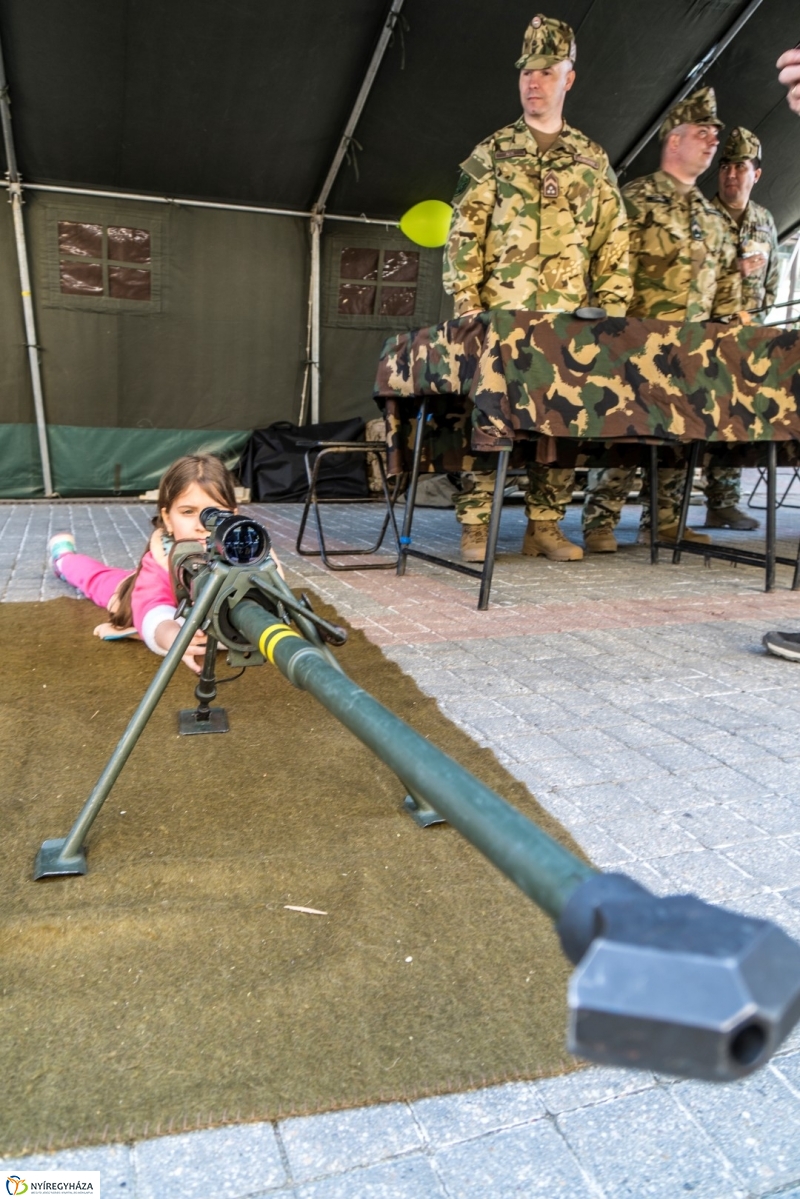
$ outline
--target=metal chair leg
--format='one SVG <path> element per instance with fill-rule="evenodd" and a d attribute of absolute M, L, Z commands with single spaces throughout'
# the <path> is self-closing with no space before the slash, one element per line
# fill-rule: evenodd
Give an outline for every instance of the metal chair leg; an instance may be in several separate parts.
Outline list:
<path fill-rule="evenodd" d="M 650 502 L 650 551 L 651 565 L 658 565 L 658 445 L 650 445 L 650 469 L 649 480 Z"/>
<path fill-rule="evenodd" d="M 382 458 L 377 451 L 377 459 L 386 509 L 379 533 L 374 544 L 365 548 L 343 547 L 332 552 L 326 545 L 320 505 L 325 502 L 337 502 L 321 500 L 317 494 L 318 475 L 325 454 L 367 452 L 373 443 L 365 443 L 365 446 L 321 445 L 308 450 L 305 455 L 305 465 L 309 485 L 296 540 L 296 551 L 304 556 L 320 556 L 325 567 L 332 571 L 344 571 L 358 569 L 395 569 L 399 561 L 400 551 L 400 538 L 394 514 L 394 504 L 399 493 L 401 477 L 397 478 L 393 491 L 389 492 L 388 481 Z M 338 564 L 331 561 L 331 556 L 362 556 L 376 554 L 381 549 L 390 523 L 392 528 L 398 555 L 397 559 L 385 562 L 365 564 Z M 309 514 L 313 510 L 319 549 L 305 549 L 302 543 Z M 344 498 L 341 503 L 362 503 L 367 501 L 359 499 Z M 311 456 L 315 452 L 317 456 L 311 466 Z"/>
<path fill-rule="evenodd" d="M 488 609 L 497 543 L 504 496 L 506 478 L 511 451 L 507 449 L 499 452 L 498 461 L 484 564 L 481 581 L 478 606 L 478 610 L 483 611 Z"/>
<path fill-rule="evenodd" d="M 419 477 L 423 443 L 427 416 L 427 397 L 421 397 L 418 412 L 413 456 L 411 477 L 407 491 L 402 533 L 400 537 L 400 548 L 397 566 L 397 576 L 403 576 L 406 571 L 408 548 L 411 544 L 411 532 Z"/>
<path fill-rule="evenodd" d="M 773 440 L 767 444 L 767 499 L 766 522 L 766 569 L 765 590 L 769 592 L 773 591 L 775 586 L 776 554 L 776 512 L 777 490 L 777 443 Z"/>
<path fill-rule="evenodd" d="M 674 565 L 681 562 L 681 542 L 685 533 L 689 510 L 694 476 L 701 450 L 705 443 L 698 441 L 691 443 L 687 473 L 681 503 L 676 542 L 672 560 Z"/>

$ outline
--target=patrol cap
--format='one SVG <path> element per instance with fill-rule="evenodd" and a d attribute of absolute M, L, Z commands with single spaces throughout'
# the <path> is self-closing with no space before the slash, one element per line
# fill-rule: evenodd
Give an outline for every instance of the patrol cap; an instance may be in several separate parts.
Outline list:
<path fill-rule="evenodd" d="M 737 127 L 732 130 L 725 143 L 721 155 L 721 160 L 734 163 L 748 160 L 761 158 L 761 143 L 755 134 L 743 127 Z"/>
<path fill-rule="evenodd" d="M 539 14 L 534 16 L 527 28 L 524 36 L 521 56 L 514 65 L 521 70 L 540 70 L 554 65 L 565 60 L 575 61 L 576 47 L 574 33 L 571 27 L 565 22 Z"/>
<path fill-rule="evenodd" d="M 707 87 L 697 90 L 674 106 L 667 115 L 659 130 L 659 136 L 662 141 L 676 128 L 686 124 L 710 125 L 723 129 L 725 124 L 718 119 L 715 93 L 713 88 Z"/>

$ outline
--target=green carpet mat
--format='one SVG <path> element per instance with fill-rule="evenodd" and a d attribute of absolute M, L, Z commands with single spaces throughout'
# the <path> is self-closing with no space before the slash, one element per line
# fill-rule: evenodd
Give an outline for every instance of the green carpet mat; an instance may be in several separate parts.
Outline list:
<path fill-rule="evenodd" d="M 193 704 L 193 677 L 181 666 L 88 837 L 89 875 L 32 882 L 32 862 L 42 839 L 66 834 L 153 674 L 157 660 L 138 642 L 102 643 L 90 636 L 98 611 L 88 603 L 65 599 L 43 604 L 0 604 L 0 752 L 4 862 L 0 886 L 2 987 L 0 1066 L 0 1154 L 98 1142 L 451 1091 L 490 1082 L 560 1073 L 575 1065 L 564 1050 L 568 967 L 548 919 L 448 826 L 419 830 L 400 808 L 405 792 L 394 776 L 312 699 L 265 665 L 219 691 L 232 725 L 229 735 L 179 738 L 176 712 Z M 496 759 L 448 721 L 415 683 L 356 630 L 339 656 L 343 666 L 356 681 L 572 849 L 570 838 Z M 321 909 L 325 916 L 287 910 L 286 904 Z"/>

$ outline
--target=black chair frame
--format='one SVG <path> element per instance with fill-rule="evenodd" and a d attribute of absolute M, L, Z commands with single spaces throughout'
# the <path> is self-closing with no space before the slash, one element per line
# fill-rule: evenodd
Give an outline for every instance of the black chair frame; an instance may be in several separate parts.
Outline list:
<path fill-rule="evenodd" d="M 382 456 L 386 451 L 386 443 L 379 441 L 364 441 L 348 442 L 318 441 L 310 444 L 305 454 L 305 465 L 309 486 L 296 539 L 296 551 L 303 556 L 319 556 L 326 567 L 333 571 L 396 569 L 401 558 L 401 541 L 394 514 L 394 506 L 400 491 L 402 476 L 397 477 L 391 492 Z M 320 505 L 349 503 L 365 504 L 381 502 L 370 497 L 351 497 L 333 498 L 319 497 L 317 493 L 319 469 L 325 455 L 371 452 L 376 455 L 386 510 L 379 534 L 375 544 L 367 548 L 348 547 L 331 550 L 326 544 Z M 393 532 L 397 554 L 386 561 L 365 563 L 338 563 L 330 560 L 335 557 L 365 556 L 379 553 L 390 525 Z M 309 514 L 313 508 L 319 547 L 315 550 L 303 548 L 302 542 Z"/>

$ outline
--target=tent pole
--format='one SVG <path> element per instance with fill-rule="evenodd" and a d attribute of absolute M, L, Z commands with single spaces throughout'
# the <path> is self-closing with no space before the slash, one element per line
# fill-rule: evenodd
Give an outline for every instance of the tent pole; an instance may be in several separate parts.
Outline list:
<path fill-rule="evenodd" d="M 115 191 L 32 183 L 20 181 L 21 187 L 25 190 L 60 194 L 173 205 L 182 207 L 252 213 L 268 215 L 298 217 L 308 219 L 313 214 L 309 211 L 272 208 L 260 206 L 196 200 L 190 198 L 172 197 Z M 370 218 L 363 214 L 357 216 L 331 213 L 326 213 L 326 219 L 335 221 L 391 227 L 398 227 L 398 222 L 390 219 Z M 11 186 L 5 181 L 0 179 L 0 186 Z"/>
<path fill-rule="evenodd" d="M 335 154 L 318 197 L 311 214 L 311 255 L 309 325 L 311 397 L 311 423 L 318 423 L 320 408 L 320 248 L 322 227 L 325 216 L 325 205 L 336 178 L 353 139 L 353 135 L 393 33 L 404 0 L 393 0 L 384 22 L 382 30 Z M 305 412 L 305 385 L 300 410 Z"/>
<path fill-rule="evenodd" d="M 0 117 L 7 167 L 9 198 L 12 209 L 26 339 L 31 377 L 44 489 L 45 496 L 54 496 L 43 396 L 34 311 L 32 301 L 27 249 L 22 209 L 22 187 L 18 169 L 12 132 L 9 96 L 1 45 L 0 48 Z"/>
<path fill-rule="evenodd" d="M 613 165 L 617 174 L 623 174 L 631 163 L 658 132 L 662 123 L 670 110 L 696 88 L 700 81 L 759 7 L 763 0 L 752 0 L 723 36 L 691 70 L 683 86 L 620 162 Z"/>
<path fill-rule="evenodd" d="M 320 415 L 320 252 L 323 217 L 315 214 L 311 219 L 311 262 L 309 315 L 310 319 L 310 371 L 311 393 L 310 415 L 312 424 L 319 423 Z"/>
<path fill-rule="evenodd" d="M 315 211 L 323 211 L 329 195 L 352 140 L 355 129 L 364 107 L 403 6 L 404 0 L 393 0 L 382 31 L 335 155 L 330 167 L 315 207 Z"/>

